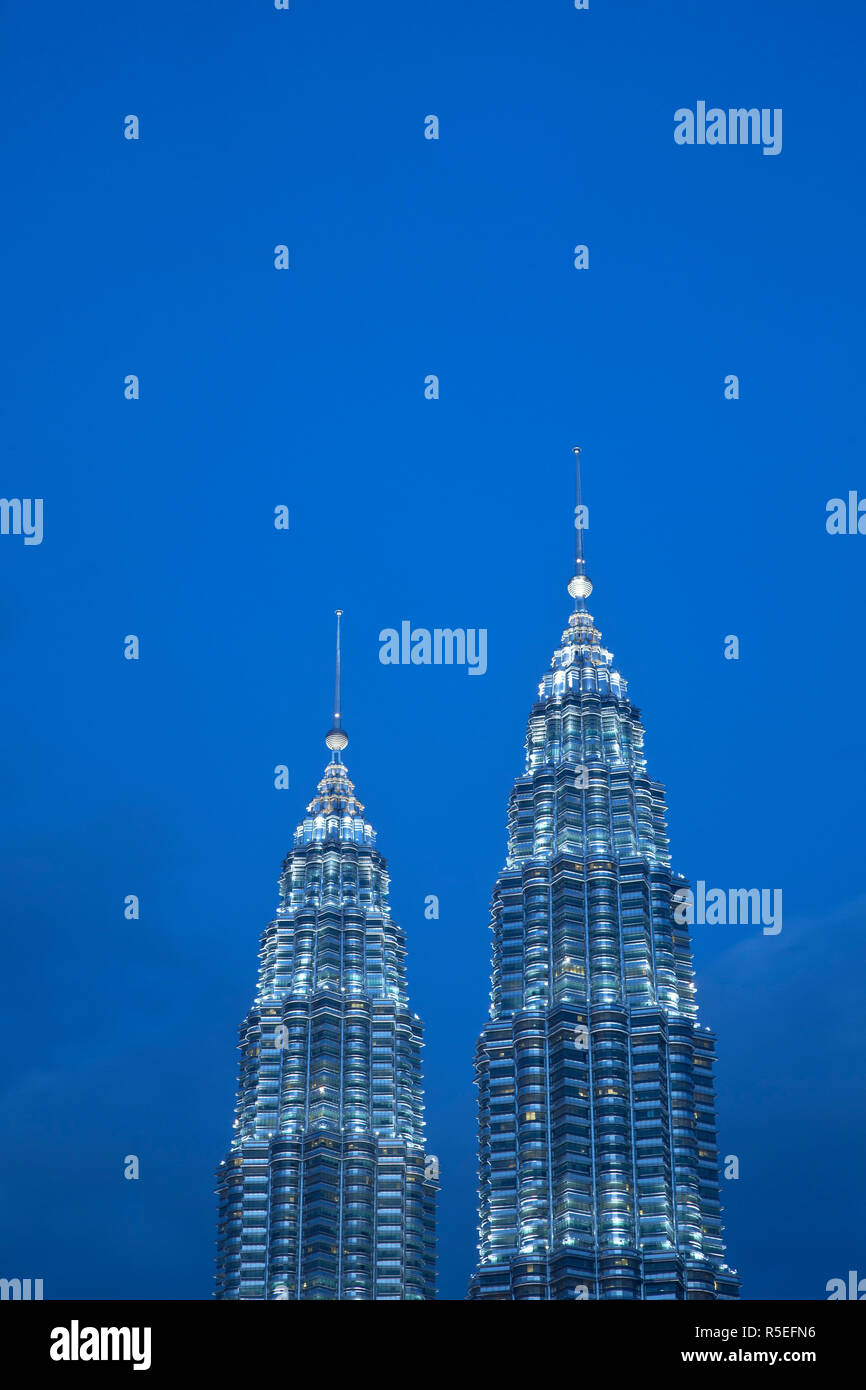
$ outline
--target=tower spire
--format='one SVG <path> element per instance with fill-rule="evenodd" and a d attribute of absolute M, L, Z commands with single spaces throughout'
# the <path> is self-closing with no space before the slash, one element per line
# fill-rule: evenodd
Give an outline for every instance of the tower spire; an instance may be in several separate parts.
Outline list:
<path fill-rule="evenodd" d="M 336 637 L 336 659 L 334 709 L 334 724 L 326 737 L 326 746 L 336 755 L 335 760 L 340 761 L 340 753 L 347 747 L 348 737 L 341 724 L 341 624 L 342 610 L 335 610 L 337 620 Z"/>
<path fill-rule="evenodd" d="M 575 609 L 585 609 L 585 600 L 592 592 L 593 586 L 586 573 L 583 532 L 584 528 L 581 488 L 581 448 L 577 445 L 573 450 L 576 472 L 575 545 L 575 573 L 568 585 L 568 592 L 575 600 Z"/>

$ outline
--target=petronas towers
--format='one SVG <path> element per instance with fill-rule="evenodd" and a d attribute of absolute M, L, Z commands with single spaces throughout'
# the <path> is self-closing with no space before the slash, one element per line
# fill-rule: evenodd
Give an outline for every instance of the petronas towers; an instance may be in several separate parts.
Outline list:
<path fill-rule="evenodd" d="M 641 719 L 585 604 L 593 589 L 586 573 L 578 470 L 577 544 L 570 616 L 528 719 L 525 768 L 509 795 L 507 857 L 492 894 L 492 1003 L 474 1058 L 478 1091 L 479 1259 L 469 1289 L 470 1300 L 737 1299 L 739 1281 L 724 1259 L 713 1083 L 714 1037 L 698 1023 L 689 934 L 674 918 L 675 897 L 688 883 L 670 867 L 664 789 L 647 771 Z M 241 1030 L 241 1066 L 233 1143 L 219 1170 L 218 1299 L 434 1299 L 438 1164 L 425 1154 L 421 1065 L 422 1025 L 408 1007 L 404 934 L 389 915 L 387 870 L 341 757 L 348 741 L 340 723 L 338 693 L 335 724 L 326 741 L 332 757 L 283 865 L 278 913 L 262 935 L 258 992 Z"/>

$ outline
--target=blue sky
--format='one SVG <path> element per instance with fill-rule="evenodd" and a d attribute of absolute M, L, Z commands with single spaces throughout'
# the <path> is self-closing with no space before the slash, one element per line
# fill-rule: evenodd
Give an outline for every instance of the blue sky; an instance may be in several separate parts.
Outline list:
<path fill-rule="evenodd" d="M 44 497 L 44 543 L 1 536 L 3 1011 L 1 1274 L 44 1278 L 46 1297 L 209 1297 L 215 1227 L 212 1174 L 231 1133 L 237 1028 L 253 994 L 259 932 L 274 912 L 279 864 L 324 765 L 330 712 L 334 607 L 344 608 L 344 706 L 349 768 L 391 868 L 393 913 L 408 932 L 411 1002 L 425 1021 L 428 1137 L 442 1164 L 441 1295 L 461 1299 L 474 1261 L 475 1149 L 472 1050 L 488 1008 L 488 898 L 504 854 L 507 791 L 522 766 L 526 716 L 569 611 L 573 443 L 583 445 L 593 612 L 645 718 L 650 772 L 667 784 L 675 868 L 713 885 L 783 888 L 784 929 L 695 928 L 701 1018 L 719 1033 L 719 1141 L 742 1165 L 724 1192 L 729 1250 L 750 1298 L 822 1298 L 827 1280 L 866 1267 L 863 1188 L 863 878 L 862 597 L 866 537 L 826 535 L 826 501 L 866 487 L 862 456 L 862 12 L 851 5 L 637 3 L 494 0 L 293 2 L 288 14 L 267 4 L 24 5 L 5 10 L 3 289 L 12 350 L 1 378 L 5 497 Z M 380 665 L 377 633 L 408 618 L 415 625 L 488 629 L 488 671 Z M 784 109 L 784 150 L 676 146 L 673 112 L 698 103 Z M 141 661 L 122 660 L 125 634 L 140 635 Z M 141 896 L 141 921 L 123 920 L 126 894 Z M 122 139 L 126 114 L 141 117 L 140 141 Z M 122 1179 L 127 1153 L 141 1157 L 140 1181 Z M 141 400 L 123 400 L 126 374 L 140 375 Z M 740 661 L 723 660 L 724 636 L 740 636 Z M 273 789 L 275 764 L 290 766 L 290 790 Z M 278 243 L 290 246 L 291 270 L 272 268 Z M 273 530 L 276 505 L 290 507 L 290 531 Z M 572 268 L 577 243 L 591 248 L 588 271 Z M 740 376 L 740 400 L 723 399 L 727 374 Z M 440 896 L 440 921 L 423 918 L 429 893 Z M 440 140 L 422 138 L 429 113 L 440 117 Z M 440 400 L 423 398 L 429 373 L 440 376 Z"/>

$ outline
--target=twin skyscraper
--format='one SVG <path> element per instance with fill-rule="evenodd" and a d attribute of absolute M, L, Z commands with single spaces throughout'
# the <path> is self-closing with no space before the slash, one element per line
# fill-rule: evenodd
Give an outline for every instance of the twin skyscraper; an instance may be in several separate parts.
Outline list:
<path fill-rule="evenodd" d="M 670 868 L 664 788 L 647 773 L 640 716 L 585 605 L 592 591 L 584 557 L 578 450 L 575 572 L 568 587 L 574 606 L 528 719 L 525 769 L 509 795 L 507 859 L 493 890 L 492 1007 L 477 1046 L 480 1261 L 468 1287 L 470 1300 L 735 1299 L 740 1283 L 724 1257 L 713 1081 L 714 1037 L 698 1024 L 689 930 L 675 921 L 675 896 L 688 882 Z M 218 1170 L 217 1299 L 422 1300 L 436 1297 L 436 1211 L 439 1163 L 425 1151 L 422 1082 L 422 1025 L 408 1005 L 405 934 L 389 914 L 388 870 L 342 758 L 348 742 L 339 717 L 339 614 L 335 722 L 326 739 L 331 758 L 282 866 L 278 912 L 262 935 L 257 994 L 240 1032 L 241 1064 L 233 1142 Z"/>

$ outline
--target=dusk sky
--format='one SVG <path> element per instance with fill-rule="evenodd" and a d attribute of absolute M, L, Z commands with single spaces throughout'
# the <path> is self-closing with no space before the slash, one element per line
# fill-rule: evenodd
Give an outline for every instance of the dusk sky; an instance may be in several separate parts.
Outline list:
<path fill-rule="evenodd" d="M 0 1274 L 44 1278 L 45 1298 L 211 1298 L 216 1218 L 213 1174 L 231 1139 L 239 1025 L 254 996 L 259 935 L 276 908 L 279 866 L 329 757 L 335 608 L 342 607 L 345 761 L 390 867 L 392 913 L 407 933 L 410 1003 L 424 1021 L 427 1148 L 440 1158 L 439 1297 L 462 1300 L 476 1259 L 476 1131 L 472 1051 L 489 1009 L 489 894 L 505 857 L 507 793 L 523 766 L 526 719 L 571 608 L 573 445 L 582 445 L 592 612 L 644 719 L 649 773 L 666 785 L 673 866 L 696 884 L 783 890 L 783 928 L 694 926 L 700 1020 L 717 1032 L 719 1151 L 740 1158 L 740 1179 L 722 1182 L 728 1253 L 749 1299 L 824 1299 L 828 1280 L 866 1269 L 863 1114 L 866 741 L 861 728 L 865 535 L 828 535 L 827 502 L 866 492 L 863 458 L 863 12 L 849 3 L 595 0 L 582 12 L 568 0 L 354 0 L 226 3 L 11 3 L 5 9 L 3 293 L 11 348 L 2 376 L 5 498 L 44 498 L 43 543 L 2 535 L 2 1046 Z M 698 105 L 784 110 L 782 151 L 675 144 L 674 112 Z M 487 630 L 487 669 L 381 664 L 378 633 L 402 624 Z M 126 895 L 140 897 L 141 920 L 124 920 Z M 126 635 L 140 637 L 140 660 L 123 659 Z M 140 1157 L 140 1180 L 123 1178 L 127 1154 Z M 140 117 L 140 139 L 123 138 L 126 115 Z M 123 398 L 128 374 L 140 377 L 140 400 Z M 574 246 L 589 247 L 589 269 L 575 270 Z M 274 529 L 276 506 L 289 507 L 289 530 Z M 428 115 L 439 116 L 439 140 L 423 138 Z"/>

